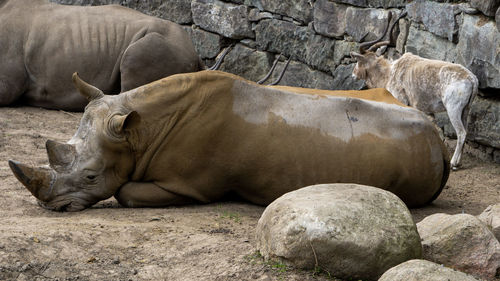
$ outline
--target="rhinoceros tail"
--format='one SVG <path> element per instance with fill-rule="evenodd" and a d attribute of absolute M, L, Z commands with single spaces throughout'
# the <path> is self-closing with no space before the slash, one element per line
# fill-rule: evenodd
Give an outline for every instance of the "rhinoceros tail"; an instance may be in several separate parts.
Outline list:
<path fill-rule="evenodd" d="M 450 157 L 447 149 L 444 143 L 445 142 L 441 142 L 441 147 L 443 159 L 443 173 L 441 181 L 440 187 L 437 191 L 430 199 L 426 204 L 429 204 L 435 200 L 440 194 L 444 188 L 446 184 L 450 174 L 451 166 L 450 161 Z"/>

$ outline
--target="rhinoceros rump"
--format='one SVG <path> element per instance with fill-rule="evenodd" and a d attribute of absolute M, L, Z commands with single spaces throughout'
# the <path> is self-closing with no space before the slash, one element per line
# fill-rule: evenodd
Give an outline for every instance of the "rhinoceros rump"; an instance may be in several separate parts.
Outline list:
<path fill-rule="evenodd" d="M 67 144 L 48 141 L 46 145 L 51 169 L 33 168 L 11 161 L 10 166 L 16 176 L 46 208 L 54 210 L 78 211 L 114 195 L 121 204 L 128 207 L 155 207 L 196 202 L 213 202 L 232 192 L 253 203 L 266 205 L 285 193 L 311 184 L 344 182 L 375 186 L 395 193 L 410 207 L 423 205 L 435 199 L 441 191 L 448 177 L 449 165 L 447 152 L 433 124 L 420 111 L 398 105 L 386 90 L 376 89 L 384 102 L 349 97 L 362 95 L 365 91 L 317 91 L 298 88 L 261 86 L 231 74 L 215 71 L 202 71 L 194 73 L 174 75 L 115 96 L 103 95 L 101 91 L 83 81 L 75 74 L 74 81 L 80 92 L 90 100 L 76 133 Z"/>
<path fill-rule="evenodd" d="M 15 103 L 58 109 L 82 111 L 88 101 L 77 93 L 69 79 L 72 73 L 77 71 L 88 78 L 90 82 L 109 94 L 118 94 L 173 74 L 197 71 L 202 69 L 203 65 L 195 51 L 190 38 L 182 27 L 172 22 L 145 15 L 133 10 L 116 5 L 92 7 L 69 6 L 59 5 L 43 0 L 0 0 L 0 106 L 5 106 Z"/>

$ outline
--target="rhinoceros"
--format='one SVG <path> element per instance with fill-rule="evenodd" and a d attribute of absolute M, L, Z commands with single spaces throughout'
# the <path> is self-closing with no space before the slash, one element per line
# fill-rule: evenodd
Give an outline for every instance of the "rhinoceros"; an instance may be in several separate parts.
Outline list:
<path fill-rule="evenodd" d="M 202 71 L 194 73 L 177 74 L 114 96 L 108 95 L 74 75 L 73 79 L 80 92 L 90 100 L 75 134 L 66 144 L 48 140 L 46 146 L 50 167 L 32 167 L 10 160 L 9 164 L 14 174 L 38 200 L 43 207 L 53 210 L 78 211 L 113 196 L 125 207 L 157 207 L 197 202 L 207 203 L 219 200 L 229 193 L 253 203 L 265 206 L 285 193 L 309 185 L 323 183 L 356 183 L 378 187 L 395 193 L 410 207 L 420 206 L 430 202 L 438 196 L 446 182 L 450 170 L 448 153 L 433 124 L 418 110 L 391 103 L 351 97 L 363 93 L 307 90 L 299 88 L 262 86 L 234 75 L 217 71 Z M 390 101 L 395 99 L 383 89 L 382 98 Z M 363 96 L 377 96 L 370 93 Z"/>
<path fill-rule="evenodd" d="M 180 26 L 172 22 L 145 15 L 136 11 L 116 5 L 93 7 L 85 7 L 58 5 L 44 0 L 0 0 L 0 106 L 10 105 L 16 102 L 39 107 L 77 111 L 82 111 L 88 101 L 75 90 L 69 78 L 75 70 L 87 77 L 90 82 L 104 90 L 109 94 L 115 94 L 126 91 L 173 74 L 197 71 L 204 68 L 186 31 Z"/>

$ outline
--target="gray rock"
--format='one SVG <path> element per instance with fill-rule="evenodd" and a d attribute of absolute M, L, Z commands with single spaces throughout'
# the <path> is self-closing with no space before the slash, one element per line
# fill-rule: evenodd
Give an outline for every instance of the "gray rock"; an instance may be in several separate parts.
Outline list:
<path fill-rule="evenodd" d="M 364 88 L 365 84 L 364 80 L 357 80 L 353 78 L 352 74 L 355 64 L 348 65 L 339 65 L 333 72 L 332 70 L 334 79 L 332 86 L 329 88 L 332 90 L 360 90 Z"/>
<path fill-rule="evenodd" d="M 338 38 L 342 38 L 346 30 L 346 13 L 348 6 L 339 4 L 326 0 L 319 0 L 315 2 L 314 7 L 313 13 L 314 19 L 314 28 L 316 32 L 320 34 L 325 36 Z"/>
<path fill-rule="evenodd" d="M 492 232 L 499 241 L 500 241 L 500 203 L 497 204 L 488 206 L 478 217 L 478 218 L 490 228 Z"/>
<path fill-rule="evenodd" d="M 197 52 L 202 59 L 215 58 L 221 50 L 222 39 L 220 35 L 202 30 L 203 29 L 187 27 L 185 29 L 191 37 L 195 48 Z"/>
<path fill-rule="evenodd" d="M 438 127 L 440 127 L 443 131 L 444 136 L 455 139 L 457 138 L 456 133 L 452 125 L 447 114 L 447 112 L 442 112 L 434 114 L 434 121 Z M 468 134 L 467 136 L 467 140 L 472 140 Z M 471 123 L 469 118 L 469 120 L 469 127 Z"/>
<path fill-rule="evenodd" d="M 410 52 L 414 54 L 425 58 L 432 59 L 441 60 L 450 62 L 455 63 L 457 55 L 457 48 L 455 44 L 441 37 L 439 37 L 427 31 L 419 30 L 413 25 L 411 25 L 409 31 L 408 37 L 406 41 L 406 52 Z"/>
<path fill-rule="evenodd" d="M 320 71 L 314 70 L 308 66 L 302 63 L 292 60 L 289 65 L 279 85 L 283 85 L 290 86 L 310 88 L 321 89 L 332 89 L 334 84 L 334 79 L 332 76 Z M 284 62 L 280 62 L 278 65 L 269 82 L 275 80 L 279 75 L 284 66 Z"/>
<path fill-rule="evenodd" d="M 306 46 L 306 53 L 305 62 L 309 65 L 326 72 L 330 71 L 330 68 L 335 65 L 335 60 L 334 62 L 335 55 L 334 45 L 335 47 L 335 41 L 313 33 L 314 32 L 309 31 L 308 35 L 309 37 Z"/>
<path fill-rule="evenodd" d="M 385 272 L 378 281 L 452 281 L 480 281 L 469 275 L 430 261 L 422 260 L 410 260 L 394 267 Z"/>
<path fill-rule="evenodd" d="M 273 13 L 265 12 L 260 12 L 258 9 L 254 8 L 255 9 L 251 9 L 248 16 L 250 21 L 259 21 L 263 19 L 271 19 L 275 18 L 275 15 L 271 14 Z"/>
<path fill-rule="evenodd" d="M 161 1 L 157 0 L 145 1 L 135 1 L 113 0 L 51 0 L 49 1 L 62 4 L 83 5 L 95 5 L 118 4 L 137 10 L 143 13 L 164 19 L 170 20 L 180 24 L 187 24 L 192 23 L 191 0 L 169 0 Z"/>
<path fill-rule="evenodd" d="M 274 20 L 263 20 L 258 23 L 255 29 L 256 36 L 256 40 L 260 48 L 275 53 L 281 53 L 286 56 L 305 63 L 316 68 L 326 72 L 330 71 L 330 67 L 334 66 L 334 51 L 335 41 L 316 34 L 309 28 L 302 26 L 298 26 L 290 22 L 273 19 Z"/>
<path fill-rule="evenodd" d="M 369 7 L 382 8 L 380 7 L 386 8 L 403 7 L 408 3 L 412 1 L 410 0 L 334 0 L 335 2 L 348 4 L 360 7 Z"/>
<path fill-rule="evenodd" d="M 368 34 L 364 39 L 364 41 L 368 41 L 373 40 L 379 37 L 383 32 L 388 23 L 388 17 L 389 11 L 380 9 L 363 9 L 351 7 L 348 7 L 346 11 L 346 17 L 347 21 L 346 26 L 346 33 L 352 37 L 358 43 L 367 32 Z M 394 14 L 391 22 L 395 21 L 399 13 L 398 14 Z M 385 38 L 389 38 L 387 34 Z"/>
<path fill-rule="evenodd" d="M 471 6 L 477 9 L 487 16 L 494 17 L 495 17 L 495 13 L 499 7 L 500 5 L 500 0 L 470 0 L 470 2 Z"/>
<path fill-rule="evenodd" d="M 353 42 L 350 42 L 342 40 L 337 40 L 339 41 L 335 41 L 335 45 L 334 47 L 335 51 L 333 57 L 335 65 L 338 65 L 342 63 L 345 59 L 351 60 L 350 53 L 352 51 L 358 51 L 358 47 L 357 43 Z"/>
<path fill-rule="evenodd" d="M 423 23 L 427 30 L 439 36 L 446 38 L 450 41 L 456 41 L 456 35 L 457 35 L 459 26 L 455 18 L 455 15 L 459 8 L 455 5 L 444 3 L 437 3 L 432 1 L 418 0 L 407 5 L 408 16 L 414 21 Z"/>
<path fill-rule="evenodd" d="M 248 19 L 249 9 L 247 6 L 226 3 L 218 0 L 193 0 L 191 6 L 194 23 L 204 29 L 213 32 L 220 34 L 226 37 L 237 39 L 248 38 L 253 38 L 254 36 L 249 18 Z"/>
<path fill-rule="evenodd" d="M 282 53 L 286 56 L 290 56 L 294 59 L 305 61 L 306 46 L 309 38 L 309 33 L 307 27 L 298 26 L 290 22 L 273 19 L 271 20 L 263 20 L 258 23 L 255 28 L 256 41 L 261 49 L 276 53 Z"/>
<path fill-rule="evenodd" d="M 493 88 L 500 89 L 500 53 L 499 49 L 500 43 L 500 32 L 496 29 L 495 22 L 478 16 L 464 15 L 463 22 L 460 33 L 460 39 L 457 46 L 458 50 L 457 61 L 472 71 L 478 78 L 480 88 Z"/>
<path fill-rule="evenodd" d="M 500 243 L 495 237 L 485 224 L 475 217 L 467 214 L 450 215 L 446 214 L 435 214 L 425 218 L 417 224 L 418 231 L 422 239 L 423 251 L 423 258 L 470 274 L 478 278 L 490 280 L 494 280 L 497 272 L 500 272 Z"/>
<path fill-rule="evenodd" d="M 469 117 L 468 138 L 480 144 L 500 149 L 500 100 L 496 99 L 487 99 L 480 97 L 476 97 L 472 105 Z"/>
<path fill-rule="evenodd" d="M 268 53 L 249 48 L 238 43 L 228 54 L 221 65 L 220 70 L 232 73 L 238 75 L 255 82 L 261 79 L 267 74 L 271 67 L 272 62 L 274 58 Z"/>
<path fill-rule="evenodd" d="M 312 7 L 309 0 L 289 0 L 285 1 L 267 0 L 250 0 L 251 5 L 256 7 L 262 11 L 268 11 L 277 14 L 283 15 L 297 20 L 303 23 L 309 23 L 312 19 Z"/>
<path fill-rule="evenodd" d="M 278 260 L 300 268 L 313 269 L 316 265 L 342 279 L 376 279 L 389 268 L 410 259 L 419 258 L 421 254 L 420 239 L 410 213 L 403 202 L 392 193 L 374 187 L 352 184 L 322 184 L 303 188 L 283 195 L 268 206 L 259 220 L 256 231 L 257 247 L 266 260 Z"/>

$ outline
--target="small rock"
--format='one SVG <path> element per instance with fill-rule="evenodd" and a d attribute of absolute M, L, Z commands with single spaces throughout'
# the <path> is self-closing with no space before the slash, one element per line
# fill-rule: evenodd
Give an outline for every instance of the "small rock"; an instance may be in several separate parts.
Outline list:
<path fill-rule="evenodd" d="M 492 231 L 496 238 L 500 241 L 500 203 L 497 204 L 488 206 L 478 217 L 478 218 L 486 224 Z"/>
<path fill-rule="evenodd" d="M 494 280 L 495 276 L 500 269 L 500 243 L 484 223 L 474 216 L 466 214 L 449 215 L 447 214 L 435 214 L 425 218 L 417 224 L 418 231 L 422 239 L 423 251 L 423 257 L 428 260 L 468 273 L 478 278 L 489 280 Z"/>
<path fill-rule="evenodd" d="M 478 280 L 469 275 L 429 261 L 423 260 L 410 260 L 394 267 L 385 272 L 378 281 L 450 281 L 478 281 Z"/>

